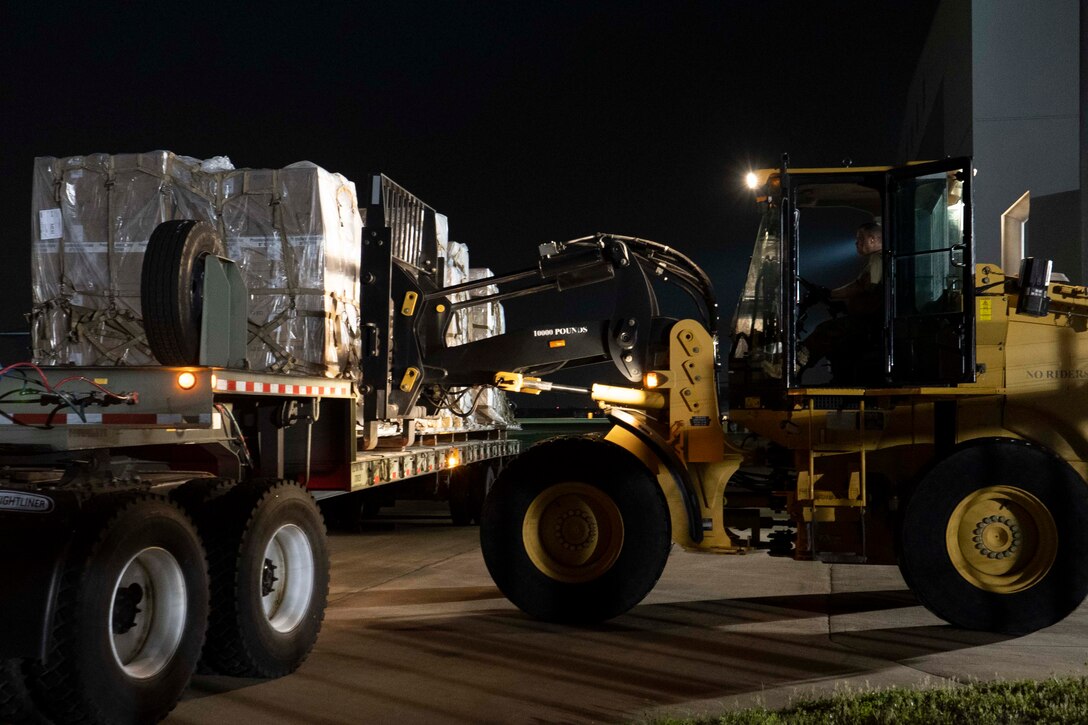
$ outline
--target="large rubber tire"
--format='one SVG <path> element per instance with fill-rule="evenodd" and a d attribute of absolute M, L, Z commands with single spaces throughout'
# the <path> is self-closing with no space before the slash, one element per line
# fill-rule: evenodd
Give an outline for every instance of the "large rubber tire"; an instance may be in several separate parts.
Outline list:
<path fill-rule="evenodd" d="M 201 525 L 208 545 L 212 588 L 209 634 L 204 652 L 204 664 L 215 672 L 236 676 L 279 677 L 295 671 L 312 650 L 323 622 L 329 587 L 329 563 L 323 518 L 312 496 L 290 481 L 255 481 L 240 484 L 211 503 Z"/>
<path fill-rule="evenodd" d="M 478 463 L 456 468 L 451 472 L 448 491 L 449 505 L 452 521 L 455 526 L 466 526 L 481 522 L 483 503 L 496 478 L 494 469 L 489 463 Z"/>
<path fill-rule="evenodd" d="M 208 223 L 189 220 L 172 220 L 158 225 L 149 239 L 144 256 L 141 280 L 141 302 L 144 328 L 152 354 L 163 365 L 185 366 L 199 364 L 203 298 L 204 258 L 209 254 L 224 255 L 224 246 L 215 229 Z"/>
<path fill-rule="evenodd" d="M 227 478 L 211 477 L 200 477 L 188 481 L 172 489 L 169 493 L 169 498 L 180 506 L 199 526 L 204 513 L 218 499 L 234 488 L 237 484 L 236 480 Z"/>
<path fill-rule="evenodd" d="M 472 483 L 472 470 L 467 466 L 460 466 L 449 473 L 450 477 L 448 484 L 448 501 L 451 519 L 454 526 L 463 527 L 472 524 L 472 505 L 470 500 Z"/>
<path fill-rule="evenodd" d="M 208 587 L 205 555 L 195 529 L 187 516 L 174 504 L 161 497 L 138 494 L 99 497 L 88 505 L 62 576 L 49 649 L 44 663 L 30 663 L 28 683 L 36 706 L 57 723 L 153 723 L 162 719 L 174 708 L 196 666 L 205 637 L 208 612 Z"/>
<path fill-rule="evenodd" d="M 484 503 L 481 527 L 481 544 L 486 566 L 499 589 L 523 611 L 542 620 L 567 623 L 595 623 L 620 615 L 639 603 L 659 580 L 671 548 L 671 526 L 667 502 L 654 477 L 632 455 L 609 442 L 584 438 L 559 438 L 536 445 L 514 461 L 499 476 Z"/>
<path fill-rule="evenodd" d="M 22 660 L 18 659 L 0 660 L 0 723 L 21 723 L 29 721 L 34 714 L 34 710 L 25 681 L 25 674 Z"/>
<path fill-rule="evenodd" d="M 920 482 L 905 509 L 900 537 L 900 569 L 911 590 L 929 610 L 957 627 L 1016 635 L 1027 634 L 1060 621 L 1081 604 L 1088 593 L 1088 485 L 1068 464 L 1053 454 L 1023 441 L 991 438 L 969 443 L 935 465 Z"/>

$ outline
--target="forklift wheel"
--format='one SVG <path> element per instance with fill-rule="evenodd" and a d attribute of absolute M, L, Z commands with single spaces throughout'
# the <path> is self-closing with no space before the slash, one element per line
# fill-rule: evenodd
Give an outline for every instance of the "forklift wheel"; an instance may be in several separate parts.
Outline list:
<path fill-rule="evenodd" d="M 967 444 L 936 465 L 919 484 L 906 509 L 901 533 L 900 570 L 919 600 L 936 615 L 959 627 L 1016 635 L 1027 634 L 1060 621 L 1080 605 L 1088 593 L 1088 570 L 1082 565 L 1088 555 L 1088 486 L 1065 462 L 1041 448 L 1014 439 L 987 439 Z"/>
<path fill-rule="evenodd" d="M 291 673 L 306 659 L 315 643 L 324 618 L 329 584 L 329 561 L 325 538 L 325 528 L 321 513 L 311 495 L 293 482 L 270 479 L 241 483 L 214 501 L 199 521 L 209 552 L 212 608 L 203 664 L 217 673 L 237 676 L 278 677 Z"/>
<path fill-rule="evenodd" d="M 485 502 L 481 525 L 481 543 L 485 562 L 497 586 L 517 606 L 534 617 L 548 621 L 571 623 L 600 622 L 628 611 L 645 597 L 661 575 L 671 547 L 671 523 L 666 499 L 653 476 L 629 453 L 606 441 L 581 438 L 561 438 L 539 444 L 520 456 L 500 474 Z"/>
<path fill-rule="evenodd" d="M 103 495 L 89 503 L 61 579 L 49 649 L 44 662 L 30 662 L 28 683 L 34 703 L 55 722 L 158 722 L 176 705 L 197 664 L 207 625 L 208 595 L 205 554 L 193 525 L 178 506 L 161 497 L 142 494 Z"/>
<path fill-rule="evenodd" d="M 208 223 L 189 220 L 172 220 L 158 225 L 149 239 L 143 261 L 141 284 L 141 302 L 144 328 L 152 354 L 163 365 L 185 366 L 198 364 L 199 360 L 203 301 L 204 259 L 208 254 L 223 255 L 224 247 L 214 228 Z"/>

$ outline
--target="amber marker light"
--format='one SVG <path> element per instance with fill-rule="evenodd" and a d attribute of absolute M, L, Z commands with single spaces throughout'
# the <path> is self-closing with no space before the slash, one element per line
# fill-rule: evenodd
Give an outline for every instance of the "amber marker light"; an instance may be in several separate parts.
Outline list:
<path fill-rule="evenodd" d="M 178 374 L 177 379 L 177 385 L 184 390 L 191 390 L 196 384 L 197 380 L 195 375 L 191 372 L 183 372 Z"/>
<path fill-rule="evenodd" d="M 655 388 L 659 386 L 661 382 L 660 378 L 656 372 L 647 372 L 644 378 L 644 386 L 647 388 Z"/>
<path fill-rule="evenodd" d="M 458 449 L 454 448 L 449 451 L 446 456 L 446 468 L 451 469 L 461 464 L 461 457 Z"/>

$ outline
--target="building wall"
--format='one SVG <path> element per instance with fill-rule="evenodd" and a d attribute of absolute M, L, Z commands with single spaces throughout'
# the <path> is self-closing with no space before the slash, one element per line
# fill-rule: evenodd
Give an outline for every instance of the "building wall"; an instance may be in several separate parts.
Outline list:
<path fill-rule="evenodd" d="M 978 174 L 976 178 L 975 226 L 979 257 L 998 259 L 1000 238 L 1000 214 L 1026 190 L 1032 191 L 1031 218 L 1028 225 L 1027 254 L 1055 259 L 1055 270 L 1080 278 L 1082 249 L 1079 238 L 1079 107 L 1079 0 L 1049 0 L 1029 3 L 1018 0 L 972 0 L 973 153 Z"/>
<path fill-rule="evenodd" d="M 1027 254 L 1054 259 L 1056 269 L 1076 281 L 1087 281 L 1086 248 L 1082 238 L 1081 144 L 1080 9 L 1078 0 L 1048 0 L 1030 3 L 1019 0 L 946 0 L 939 7 L 910 91 L 907 117 L 903 126 L 900 161 L 972 154 L 976 168 L 974 214 L 977 260 L 1000 260 L 1000 215 L 1026 190 L 1032 191 L 1031 216 L 1027 232 Z"/>
<path fill-rule="evenodd" d="M 945 0 L 938 7 L 909 91 L 906 115 L 902 129 L 898 162 L 939 159 L 948 156 L 970 156 L 972 147 L 971 96 L 972 92 L 971 57 L 972 49 L 970 0 Z"/>

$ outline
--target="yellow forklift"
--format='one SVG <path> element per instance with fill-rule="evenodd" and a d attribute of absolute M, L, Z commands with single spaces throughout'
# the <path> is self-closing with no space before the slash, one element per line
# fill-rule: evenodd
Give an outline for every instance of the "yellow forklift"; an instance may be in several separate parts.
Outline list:
<path fill-rule="evenodd" d="M 1049 262 L 1028 258 L 1017 271 L 974 260 L 969 158 L 896 167 L 774 170 L 749 175 L 763 217 L 727 352 L 728 382 L 720 381 L 713 292 L 704 273 L 673 249 L 635 239 L 602 235 L 543 250 L 542 264 L 553 264 L 575 250 L 597 249 L 604 261 L 628 260 L 649 279 L 670 277 L 696 298 L 700 320 L 659 317 L 654 303 L 650 321 L 618 313 L 594 335 L 614 351 L 625 331 L 638 341 L 611 357 L 636 386 L 594 386 L 590 392 L 615 424 L 603 438 L 564 437 L 535 445 L 503 472 L 485 500 L 481 531 L 484 559 L 499 588 L 524 611 L 549 621 L 594 622 L 628 611 L 651 590 L 663 570 L 673 540 L 686 549 L 739 554 L 762 545 L 797 559 L 844 563 L 897 564 L 912 591 L 934 614 L 959 627 L 1020 635 L 1053 624 L 1074 610 L 1088 593 L 1088 291 L 1051 274 Z M 880 229 L 883 245 L 869 262 L 870 296 L 860 324 L 839 325 L 840 310 L 827 290 L 847 287 L 856 271 L 855 229 Z M 543 329 L 518 344 L 520 360 L 566 348 L 580 327 Z M 510 391 L 531 392 L 552 387 L 528 364 L 498 373 L 495 381 Z M 827 324 L 840 332 L 827 352 L 814 361 L 805 343 Z M 765 537 L 760 530 L 777 511 L 779 525 Z"/>

